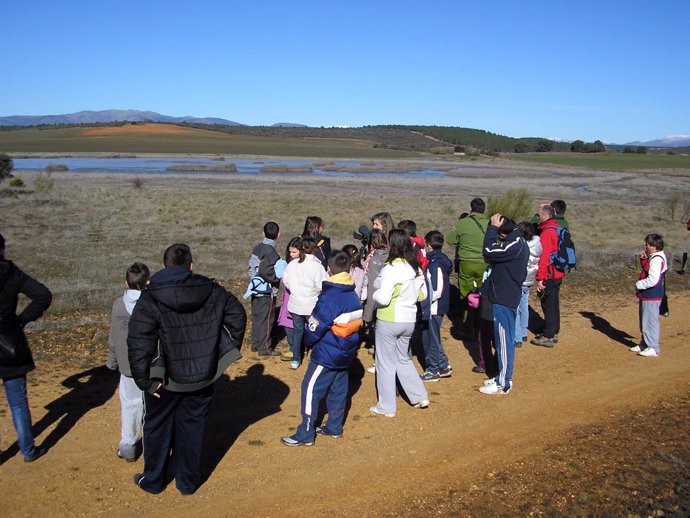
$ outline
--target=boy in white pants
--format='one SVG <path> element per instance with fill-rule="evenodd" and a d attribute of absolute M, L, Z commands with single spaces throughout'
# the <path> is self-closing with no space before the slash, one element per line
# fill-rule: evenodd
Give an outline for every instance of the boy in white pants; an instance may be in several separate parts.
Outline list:
<path fill-rule="evenodd" d="M 123 295 L 114 301 L 111 317 L 111 326 L 109 336 L 109 356 L 106 364 L 109 369 L 120 371 L 119 395 L 121 406 L 121 437 L 117 451 L 117 456 L 129 462 L 133 462 L 137 459 L 142 435 L 143 403 L 142 392 L 136 385 L 132 377 L 128 357 L 127 339 L 129 320 L 135 305 L 144 287 L 148 282 L 150 275 L 149 269 L 145 264 L 137 262 L 131 265 L 126 272 L 126 289 Z"/>

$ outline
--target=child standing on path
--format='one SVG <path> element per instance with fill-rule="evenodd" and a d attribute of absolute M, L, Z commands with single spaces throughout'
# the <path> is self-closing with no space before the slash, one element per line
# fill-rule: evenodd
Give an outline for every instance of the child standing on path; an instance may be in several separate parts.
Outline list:
<path fill-rule="evenodd" d="M 395 418 L 396 410 L 396 377 L 412 405 L 417 408 L 425 408 L 429 406 L 428 394 L 412 361 L 409 345 L 415 328 L 417 313 L 417 303 L 427 298 L 427 292 L 424 277 L 411 241 L 403 229 L 392 229 L 389 235 L 389 254 L 387 262 L 375 283 L 373 299 L 378 306 L 375 336 L 376 340 L 375 370 L 377 377 L 378 403 L 369 409 L 372 414 Z"/>
<path fill-rule="evenodd" d="M 280 356 L 280 354 L 271 347 L 271 336 L 274 322 L 275 306 L 275 299 L 280 281 L 279 275 L 275 272 L 276 264 L 280 259 L 276 246 L 279 235 L 279 225 L 274 222 L 267 222 L 263 228 L 264 239 L 253 248 L 248 265 L 248 274 L 250 282 L 258 276 L 271 288 L 266 292 L 259 292 L 251 293 L 251 350 L 262 356 Z"/>
<path fill-rule="evenodd" d="M 294 321 L 288 309 L 290 294 L 290 290 L 285 287 L 283 281 L 283 289 L 281 299 L 281 303 L 278 315 L 277 324 L 283 327 L 290 347 L 289 351 L 281 356 L 281 361 L 293 361 L 293 353 L 292 353 L 294 337 Z M 288 243 L 286 250 L 286 259 L 288 264 L 292 261 L 298 259 L 302 241 L 301 237 L 294 237 Z"/>
<path fill-rule="evenodd" d="M 525 221 L 518 224 L 518 229 L 529 248 L 529 257 L 527 265 L 527 275 L 522 285 L 521 299 L 517 310 L 515 334 L 515 346 L 520 347 L 528 338 L 529 310 L 529 303 L 528 303 L 530 288 L 535 282 L 542 250 L 542 246 L 539 236 L 535 235 L 534 226 L 529 222 Z"/>
<path fill-rule="evenodd" d="M 136 385 L 132 377 L 128 356 L 127 338 L 129 321 L 133 310 L 150 276 L 149 268 L 143 263 L 135 262 L 126 270 L 125 281 L 126 289 L 123 295 L 115 300 L 112 310 L 109 337 L 109 352 L 106 366 L 112 370 L 120 370 L 120 380 L 118 389 L 121 409 L 121 437 L 117 451 L 117 456 L 129 462 L 133 462 L 137 459 L 139 446 L 142 437 L 143 413 L 143 397 L 142 392 Z"/>
<path fill-rule="evenodd" d="M 640 345 L 631 348 L 630 350 L 646 357 L 655 357 L 660 355 L 660 305 L 664 295 L 665 281 L 665 274 L 667 270 L 667 260 L 663 251 L 664 247 L 663 237 L 657 234 L 650 234 L 645 237 L 645 250 L 640 253 L 641 272 L 640 279 L 636 282 L 637 296 L 639 300 L 639 320 L 642 337 Z"/>
<path fill-rule="evenodd" d="M 453 263 L 442 251 L 444 240 L 442 232 L 435 230 L 426 234 L 424 238 L 428 263 L 426 274 L 427 289 L 429 294 L 423 311 L 424 317 L 428 319 L 428 325 L 423 329 L 422 340 L 425 356 L 425 371 L 420 378 L 425 382 L 437 382 L 442 377 L 451 377 L 453 370 L 446 355 L 441 339 L 441 328 L 443 317 L 449 310 L 450 293 L 449 276 L 452 271 Z"/>
<path fill-rule="evenodd" d="M 309 446 L 313 444 L 316 434 L 338 438 L 342 435 L 348 391 L 348 369 L 356 355 L 358 344 L 358 331 L 361 324 L 361 304 L 354 290 L 354 282 L 348 272 L 350 268 L 350 258 L 347 253 L 340 251 L 332 255 L 329 261 L 329 269 L 331 276 L 323 284 L 323 288 L 309 320 L 305 335 L 306 344 L 313 348 L 310 361 L 302 383 L 301 402 L 302 421 L 294 435 L 281 439 L 284 444 L 290 446 Z M 322 427 L 315 427 L 320 405 L 325 397 L 329 421 Z"/>
<path fill-rule="evenodd" d="M 293 340 L 290 344 L 293 356 L 291 363 L 292 369 L 297 369 L 301 363 L 302 357 L 302 340 L 306 321 L 311 314 L 327 275 L 320 261 L 314 254 L 317 247 L 313 239 L 303 237 L 298 260 L 292 260 L 284 271 L 283 280 L 285 287 L 290 290 L 290 296 L 288 302 L 288 308 L 293 320 Z"/>

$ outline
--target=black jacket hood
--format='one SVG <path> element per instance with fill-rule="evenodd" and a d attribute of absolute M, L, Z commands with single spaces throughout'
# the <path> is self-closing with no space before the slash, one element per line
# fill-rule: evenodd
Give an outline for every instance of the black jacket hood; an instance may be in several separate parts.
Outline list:
<path fill-rule="evenodd" d="M 191 313 L 201 308 L 210 296 L 214 285 L 213 281 L 207 277 L 195 274 L 187 268 L 178 266 L 169 266 L 158 272 L 151 278 L 151 282 L 146 289 L 154 300 L 158 303 L 178 313 Z"/>

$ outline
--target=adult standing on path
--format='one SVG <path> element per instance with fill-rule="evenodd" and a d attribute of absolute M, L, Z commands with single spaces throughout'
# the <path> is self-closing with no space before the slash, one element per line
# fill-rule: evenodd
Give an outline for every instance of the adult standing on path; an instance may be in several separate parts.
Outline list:
<path fill-rule="evenodd" d="M 27 396 L 26 373 L 36 368 L 23 328 L 27 323 L 37 320 L 51 304 L 52 294 L 44 285 L 27 275 L 9 260 L 5 259 L 5 238 L 0 234 L 0 372 L 18 439 L 18 446 L 26 462 L 33 462 L 47 452 L 46 448 L 35 446 L 32 431 L 31 416 Z M 19 315 L 16 314 L 19 292 L 29 298 L 31 302 Z"/>
<path fill-rule="evenodd" d="M 484 238 L 489 222 L 488 217 L 484 214 L 485 204 L 481 198 L 474 198 L 470 204 L 470 214 L 465 217 L 460 218 L 454 226 L 447 233 L 445 239 L 448 244 L 455 247 L 457 264 L 458 284 L 461 300 L 461 318 L 471 336 L 476 340 L 480 324 L 478 311 L 470 307 L 467 302 L 467 296 L 476 288 L 480 288 L 486 266 L 482 250 Z"/>
<path fill-rule="evenodd" d="M 542 205 L 538 211 L 539 221 L 539 234 L 542 246 L 542 252 L 536 277 L 537 283 L 537 289 L 540 299 L 545 322 L 543 332 L 532 339 L 531 344 L 552 348 L 558 341 L 558 336 L 560 329 L 560 305 L 559 296 L 561 284 L 565 274 L 557 269 L 551 262 L 551 256 L 558 251 L 558 229 L 559 225 L 555 218 L 555 209 L 549 205 Z"/>
<path fill-rule="evenodd" d="M 170 461 L 178 490 L 183 494 L 194 494 L 200 482 L 200 468 L 204 433 L 213 391 L 213 383 L 232 362 L 240 358 L 239 350 L 245 333 L 246 315 L 244 308 L 237 298 L 211 279 L 192 273 L 192 253 L 186 244 L 173 244 L 164 253 L 164 268 L 151 277 L 150 283 L 140 297 L 130 319 L 128 341 L 131 372 L 137 385 L 144 393 L 144 472 L 136 475 L 134 481 L 142 489 L 151 493 L 159 493 L 165 488 L 167 467 Z"/>

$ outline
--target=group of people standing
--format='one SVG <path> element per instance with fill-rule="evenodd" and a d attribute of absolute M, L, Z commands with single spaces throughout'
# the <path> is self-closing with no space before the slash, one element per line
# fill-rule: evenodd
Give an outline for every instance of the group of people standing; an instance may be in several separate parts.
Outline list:
<path fill-rule="evenodd" d="M 333 251 L 321 217 L 307 217 L 302 234 L 288 240 L 284 260 L 276 248 L 281 229 L 275 221 L 264 224 L 262 241 L 253 248 L 248 265 L 249 284 L 245 295 L 251 306 L 251 349 L 260 357 L 279 357 L 296 370 L 310 357 L 301 386 L 301 421 L 295 434 L 281 438 L 286 446 L 311 446 L 317 436 L 342 437 L 348 394 L 348 371 L 363 341 L 374 355 L 378 401 L 369 409 L 374 416 L 395 417 L 400 394 L 412 408 L 427 408 L 430 404 L 425 384 L 449 377 L 453 372 L 441 339 L 441 325 L 450 308 L 450 278 L 454 264 L 443 252 L 444 242 L 455 247 L 463 326 L 469 339 L 480 347 L 475 369 L 488 377 L 478 389 L 483 394 L 508 394 L 512 389 L 515 348 L 527 341 L 529 288 L 536 284 L 544 317 L 543 329 L 530 342 L 550 349 L 558 342 L 560 327 L 559 291 L 564 275 L 551 261 L 559 245 L 558 227 L 567 227 L 564 201 L 539 206 L 536 221 L 517 223 L 503 214 L 485 215 L 485 203 L 477 197 L 445 237 L 438 229 L 417 237 L 415 222 L 403 219 L 396 225 L 389 212 L 376 213 L 363 237 L 363 246 L 348 245 Z M 236 297 L 210 278 L 194 273 L 191 249 L 186 244 L 177 243 L 164 250 L 163 268 L 152 276 L 146 264 L 134 263 L 125 272 L 125 292 L 113 305 L 107 367 L 120 372 L 121 436 L 116 455 L 127 461 L 135 461 L 143 450 L 144 470 L 133 477 L 136 485 L 149 493 L 161 493 L 167 484 L 167 472 L 171 469 L 181 494 L 194 494 L 200 483 L 201 453 L 214 381 L 239 357 L 247 322 L 245 308 Z M 24 461 L 32 462 L 47 452 L 34 444 L 26 392 L 26 373 L 35 368 L 22 327 L 41 316 L 51 303 L 51 292 L 4 257 L 5 241 L 0 234 L 0 369 Z M 652 233 L 645 238 L 641 279 L 637 282 L 642 340 L 633 350 L 644 356 L 660 355 L 658 318 L 667 267 L 662 237 Z M 275 316 L 288 339 L 289 353 L 276 351 Z M 418 339 L 423 349 L 423 372 L 419 374 L 412 359 L 411 344 Z M 19 292 L 31 299 L 22 313 L 16 313 Z M 320 406 L 325 399 L 328 420 L 318 427 Z M 274 303 L 281 294 L 279 312 Z"/>

